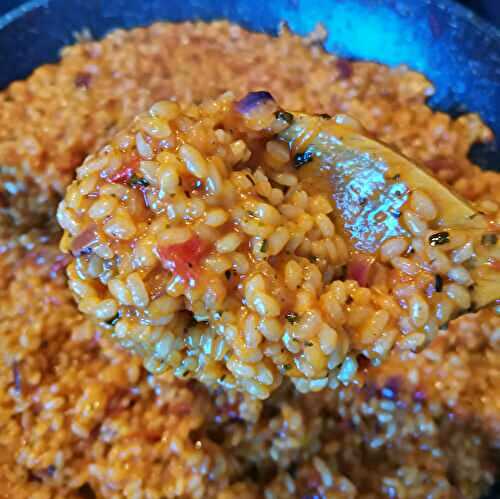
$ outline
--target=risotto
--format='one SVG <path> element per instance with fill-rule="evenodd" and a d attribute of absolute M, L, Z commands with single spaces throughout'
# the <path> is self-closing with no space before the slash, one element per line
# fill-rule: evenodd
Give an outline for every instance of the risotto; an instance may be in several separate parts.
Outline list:
<path fill-rule="evenodd" d="M 499 223 L 500 175 L 471 166 L 466 156 L 471 143 L 492 137 L 475 114 L 453 119 L 424 105 L 433 88 L 422 76 L 405 69 L 345 61 L 323 52 L 316 39 L 304 40 L 284 32 L 277 38 L 251 33 L 226 23 L 185 23 L 114 32 L 102 41 L 85 41 L 64 50 L 60 64 L 39 68 L 27 81 L 14 83 L 0 95 L 1 216 L 0 339 L 3 362 L 0 368 L 0 473 L 5 497 L 267 497 L 480 497 L 495 481 L 500 443 L 500 321 L 493 308 L 452 321 L 445 332 L 437 328 L 471 305 L 470 275 L 460 256 L 469 243 L 464 237 L 439 235 L 432 212 L 439 204 L 419 193 L 410 193 L 400 221 L 416 250 L 407 254 L 406 235 L 392 244 L 368 288 L 348 256 L 349 244 L 328 195 L 309 190 L 302 175 L 310 166 L 307 152 L 279 139 L 291 119 L 271 102 L 256 117 L 234 111 L 247 92 L 267 88 L 284 109 L 355 116 L 371 134 L 427 166 L 470 201 L 491 221 Z M 407 272 L 411 290 L 400 305 L 397 282 L 418 259 L 449 267 L 429 268 L 418 278 Z M 66 231 L 59 250 L 54 208 L 81 163 L 58 214 Z M 398 274 L 383 287 L 388 267 Z M 133 116 L 148 109 L 129 125 Z"/>
<path fill-rule="evenodd" d="M 331 117 L 300 117 L 279 109 L 271 95 L 260 90 L 235 103 L 231 94 L 183 109 L 175 102 L 159 101 L 77 169 L 77 180 L 70 185 L 58 210 L 58 221 L 65 230 L 60 247 L 77 258 L 68 267 L 69 285 L 77 297 L 80 310 L 112 329 L 112 336 L 123 346 L 143 356 L 147 369 L 158 374 L 169 368 L 180 378 L 195 377 L 208 384 L 243 390 L 263 400 L 280 385 L 282 376 L 289 377 L 301 392 L 335 389 L 339 383 L 361 382 L 356 376 L 360 355 L 378 365 L 398 339 L 398 348 L 416 350 L 433 339 L 438 329 L 459 312 L 474 309 L 474 280 L 470 272 L 472 256 L 496 246 L 496 234 L 475 230 L 487 225 L 483 215 L 472 210 L 463 218 L 475 228 L 440 230 L 432 224 L 447 217 L 442 201 L 404 182 L 408 171 L 376 170 L 384 162 L 378 157 L 371 161 L 336 143 L 327 149 L 326 129 L 345 139 L 352 125 L 330 124 Z M 324 158 L 313 156 L 321 150 L 342 159 L 335 162 L 333 182 L 337 188 L 336 207 L 315 183 L 329 183 L 319 175 L 325 168 Z M 350 254 L 351 240 L 338 234 L 336 226 L 363 234 L 353 244 L 360 250 L 378 250 L 380 264 L 373 270 L 375 254 Z M 368 173 L 377 185 L 383 178 L 387 186 L 377 197 L 370 191 Z M 349 194 L 363 182 L 363 203 Z M 342 184 L 339 168 L 350 172 L 350 183 Z M 452 219 L 459 218 L 459 206 L 451 206 Z M 317 175 L 307 178 L 302 174 L 313 167 Z M 500 299 L 499 275 L 493 275 Z M 347 121 L 340 114 L 333 121 Z"/>

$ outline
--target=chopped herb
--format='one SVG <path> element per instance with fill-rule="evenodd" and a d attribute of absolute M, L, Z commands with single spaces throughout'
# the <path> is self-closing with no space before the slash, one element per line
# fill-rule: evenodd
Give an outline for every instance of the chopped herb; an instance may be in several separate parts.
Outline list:
<path fill-rule="evenodd" d="M 268 247 L 268 243 L 267 239 L 264 239 L 262 242 L 260 250 L 263 254 L 264 253 L 266 252 Z"/>
<path fill-rule="evenodd" d="M 313 159 L 313 153 L 310 151 L 306 151 L 303 153 L 297 153 L 294 158 L 294 166 L 298 168 L 312 161 Z"/>
<path fill-rule="evenodd" d="M 391 179 L 396 181 L 400 179 L 401 177 L 401 175 L 400 174 L 396 174 L 392 177 L 393 178 Z"/>
<path fill-rule="evenodd" d="M 110 319 L 104 322 L 109 325 L 112 326 L 116 325 L 116 324 L 120 318 L 120 314 L 118 312 L 115 316 Z"/>
<path fill-rule="evenodd" d="M 436 292 L 441 292 L 443 288 L 443 279 L 440 275 L 436 275 L 435 278 L 435 288 Z"/>
<path fill-rule="evenodd" d="M 290 112 L 282 111 L 281 110 L 276 112 L 274 114 L 276 118 L 290 124 L 293 122 L 294 118 L 293 114 L 289 113 Z"/>
<path fill-rule="evenodd" d="M 467 218 L 472 219 L 473 219 L 478 216 L 481 215 L 485 215 L 485 213 L 481 211 L 478 211 L 474 213 Z"/>
<path fill-rule="evenodd" d="M 304 345 L 307 347 L 312 347 L 314 345 L 313 342 L 309 341 L 305 341 Z"/>
<path fill-rule="evenodd" d="M 322 114 L 318 114 L 318 117 L 328 120 L 329 120 L 333 117 L 332 116 L 326 113 L 320 113 Z"/>
<path fill-rule="evenodd" d="M 131 187 L 145 187 L 149 186 L 149 182 L 146 179 L 135 174 L 132 174 L 132 175 L 129 180 L 128 183 Z"/>
<path fill-rule="evenodd" d="M 225 374 L 223 374 L 219 379 L 220 382 L 223 382 L 225 379 L 227 375 Z"/>
<path fill-rule="evenodd" d="M 288 312 L 285 316 L 286 320 L 291 324 L 295 324 L 298 320 L 298 315 L 294 312 Z"/>
<path fill-rule="evenodd" d="M 283 367 L 283 369 L 287 371 L 291 369 L 292 368 L 291 364 L 284 364 Z"/>
<path fill-rule="evenodd" d="M 481 244 L 485 246 L 493 246 L 497 244 L 498 240 L 497 234 L 489 233 L 488 234 L 484 234 L 481 239 Z"/>
<path fill-rule="evenodd" d="M 256 184 L 253 178 L 250 174 L 247 174 L 246 176 L 249 181 L 250 181 L 253 186 L 257 185 Z"/>
<path fill-rule="evenodd" d="M 227 280 L 230 280 L 232 276 L 232 274 L 231 270 L 226 270 L 225 272 L 225 276 Z"/>
<path fill-rule="evenodd" d="M 253 211 L 249 210 L 246 212 L 249 217 L 256 218 L 256 214 Z"/>
<path fill-rule="evenodd" d="M 92 247 L 88 246 L 81 249 L 77 256 L 82 256 L 89 255 L 93 253 L 93 251 Z"/>
<path fill-rule="evenodd" d="M 429 244 L 432 246 L 442 245 L 447 243 L 450 242 L 450 236 L 449 232 L 445 231 L 441 232 L 439 232 L 431 235 L 430 237 L 429 235 Z"/>
<path fill-rule="evenodd" d="M 182 377 L 185 377 L 189 375 L 190 374 L 190 370 L 186 370 L 182 375 Z"/>
<path fill-rule="evenodd" d="M 310 255 L 308 258 L 311 263 L 316 263 L 318 261 L 318 257 L 313 255 Z"/>

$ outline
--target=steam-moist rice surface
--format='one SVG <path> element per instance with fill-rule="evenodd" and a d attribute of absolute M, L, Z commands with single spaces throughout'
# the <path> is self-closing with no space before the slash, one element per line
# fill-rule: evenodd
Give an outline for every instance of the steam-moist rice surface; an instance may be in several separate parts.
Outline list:
<path fill-rule="evenodd" d="M 403 69 L 391 70 L 374 64 L 342 62 L 288 33 L 277 39 L 249 33 L 225 23 L 211 24 L 155 25 L 150 28 L 112 34 L 102 42 L 89 42 L 65 50 L 60 65 L 39 68 L 26 82 L 15 83 L 1 95 L 0 162 L 18 169 L 20 182 L 32 189 L 39 204 L 16 206 L 16 197 L 4 192 L 2 205 L 7 217 L 17 210 L 20 228 L 1 246 L 1 401 L 0 469 L 5 497 L 176 497 L 299 497 L 315 495 L 329 497 L 396 497 L 452 496 L 478 497 L 492 483 L 498 461 L 500 397 L 499 319 L 489 310 L 454 321 L 422 354 L 390 359 L 384 366 L 371 370 L 365 386 L 302 395 L 285 382 L 265 403 L 232 391 L 207 390 L 194 381 L 176 380 L 171 374 L 147 375 L 137 359 L 108 343 L 74 305 L 63 274 L 67 260 L 58 252 L 56 238 L 40 229 L 26 233 L 24 212 L 51 214 L 51 188 L 62 193 L 83 157 L 108 140 L 138 112 L 163 97 L 195 102 L 231 89 L 238 97 L 250 90 L 269 89 L 285 107 L 331 113 L 346 111 L 356 116 L 375 136 L 399 147 L 406 154 L 433 167 L 441 178 L 498 220 L 499 175 L 480 171 L 465 158 L 471 143 L 491 136 L 477 116 L 469 115 L 453 120 L 424 106 L 431 85 L 421 76 Z"/>
<path fill-rule="evenodd" d="M 471 257 L 486 249 L 481 232 L 450 228 L 444 231 L 435 222 L 443 218 L 433 194 L 409 186 L 388 170 L 384 181 L 400 194 L 401 204 L 382 214 L 406 231 L 387 239 L 374 255 L 354 253 L 347 231 L 342 230 L 342 217 L 324 190 L 307 184 L 303 174 L 310 168 L 320 169 L 320 160 L 311 157 L 306 168 L 303 149 L 297 152 L 280 135 L 295 118 L 283 112 L 268 94 L 256 92 L 237 102 L 229 91 L 216 99 L 182 107 L 171 101 L 157 102 L 77 169 L 77 179 L 69 186 L 56 216 L 64 231 L 60 249 L 74 256 L 66 272 L 81 311 L 90 315 L 123 346 L 144 357 L 146 369 L 157 374 L 170 369 L 177 377 L 198 379 L 209 385 L 240 390 L 264 400 L 281 385 L 282 378 L 290 378 L 300 392 L 336 389 L 339 384 L 363 383 L 360 361 L 380 365 L 392 349 L 416 351 L 429 344 L 450 319 L 474 307 L 470 289 L 474 290 L 474 279 L 468 269 Z M 308 125 L 327 127 L 336 117 L 322 117 Z M 375 257 L 378 261 L 374 269 L 367 259 Z"/>

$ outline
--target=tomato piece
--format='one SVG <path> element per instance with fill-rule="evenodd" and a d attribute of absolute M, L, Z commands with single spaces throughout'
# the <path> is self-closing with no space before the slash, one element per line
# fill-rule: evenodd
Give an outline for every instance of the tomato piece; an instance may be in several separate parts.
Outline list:
<path fill-rule="evenodd" d="M 94 222 L 76 236 L 73 240 L 71 244 L 71 251 L 74 256 L 80 256 L 84 254 L 88 253 L 92 246 L 98 241 L 98 237 L 97 226 Z"/>
<path fill-rule="evenodd" d="M 368 255 L 356 253 L 357 254 L 352 255 L 347 267 L 347 278 L 357 281 L 360 286 L 366 287 L 370 284 L 370 280 L 372 268 L 374 261 L 374 257 Z"/>
<path fill-rule="evenodd" d="M 109 178 L 110 182 L 115 183 L 127 183 L 135 172 L 138 167 L 139 163 L 139 158 L 134 157 L 129 161 L 120 169 Z"/>
<path fill-rule="evenodd" d="M 158 247 L 158 252 L 164 267 L 180 277 L 185 281 L 189 282 L 199 278 L 200 270 L 200 265 L 202 258 L 208 254 L 210 247 L 197 236 L 195 236 L 190 239 L 182 243 Z"/>
<path fill-rule="evenodd" d="M 114 175 L 110 177 L 110 181 L 113 183 L 126 183 L 130 179 L 134 172 L 134 168 L 130 166 L 127 166 L 117 171 Z"/>

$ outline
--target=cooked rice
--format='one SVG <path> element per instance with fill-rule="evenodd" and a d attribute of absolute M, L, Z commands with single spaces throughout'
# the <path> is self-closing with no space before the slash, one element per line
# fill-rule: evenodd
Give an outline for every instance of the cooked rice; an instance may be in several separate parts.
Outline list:
<path fill-rule="evenodd" d="M 388 171 L 386 177 L 390 189 L 399 189 L 402 206 L 394 206 L 405 235 L 386 239 L 381 250 L 385 262 L 372 270 L 364 255 L 349 256 L 350 240 L 336 231 L 343 221 L 327 195 L 306 186 L 298 173 L 303 158 L 278 133 L 288 128 L 294 115 L 285 115 L 267 93 L 255 92 L 237 103 L 229 92 L 217 99 L 183 108 L 171 100 L 156 103 L 77 169 L 77 178 L 68 188 L 58 210 L 58 221 L 65 230 L 60 247 L 76 257 L 68 267 L 69 283 L 81 310 L 109 330 L 118 343 L 143 357 L 148 370 L 155 373 L 171 370 L 179 377 L 200 379 L 205 384 L 244 391 L 264 400 L 289 376 L 300 392 L 336 389 L 339 384 L 363 383 L 358 371 L 360 356 L 378 366 L 395 345 L 401 350 L 418 350 L 430 342 L 450 319 L 474 307 L 471 291 L 475 282 L 465 265 L 484 248 L 480 232 L 455 229 L 441 231 L 432 223 L 442 218 L 435 200 L 421 190 L 414 190 Z M 367 200 L 362 207 L 377 213 L 376 201 Z M 284 174 L 290 186 L 279 183 Z M 326 127 L 331 118 L 320 119 Z M 368 272 L 375 274 L 369 284 Z M 315 159 L 307 159 L 310 169 Z"/>
<path fill-rule="evenodd" d="M 492 483 L 498 464 L 500 398 L 499 319 L 491 310 L 463 317 L 441 333 L 422 354 L 406 353 L 407 359 L 391 357 L 382 367 L 369 369 L 364 387 L 351 386 L 302 395 L 286 381 L 265 403 L 234 390 L 206 389 L 195 381 L 178 380 L 172 374 L 148 375 L 138 360 L 108 342 L 76 308 L 64 277 L 65 257 L 58 252 L 54 238 L 41 231 L 28 233 L 10 239 L 0 254 L 0 338 L 4 361 L 0 369 L 1 406 L 0 467 L 3 494 L 9 497 L 178 497 L 301 497 L 305 496 L 368 497 L 480 496 Z M 43 213 L 53 189 L 61 194 L 84 157 L 106 142 L 136 114 L 158 100 L 174 96 L 187 103 L 232 90 L 239 98 L 249 90 L 267 88 L 284 107 L 319 112 L 348 112 L 356 116 L 375 136 L 399 147 L 408 156 L 431 165 L 441 177 L 499 221 L 500 175 L 471 166 L 466 157 L 471 142 L 488 138 L 491 134 L 474 114 L 453 120 L 424 106 L 431 87 L 422 76 L 402 68 L 392 70 L 375 64 L 343 62 L 287 33 L 274 40 L 224 23 L 171 25 L 161 24 L 128 32 L 118 31 L 101 42 L 87 42 L 65 50 L 61 64 L 39 68 L 28 81 L 15 83 L 0 96 L 0 161 L 30 174 L 38 185 L 38 205 L 27 209 Z M 136 276 L 129 278 L 138 304 L 145 300 Z M 224 223 L 225 213 L 214 210 L 209 223 Z M 221 249 L 235 247 L 231 239 L 221 242 Z M 143 153 L 149 155 L 147 144 L 138 139 Z M 94 211 L 102 214 L 111 208 L 105 204 Z M 167 238 L 183 238 L 180 232 L 167 234 Z M 111 314 L 110 303 L 100 313 Z M 457 255 L 458 261 L 466 257 L 466 250 Z M 467 279 L 460 270 L 454 278 Z M 290 283 L 297 277 L 290 270 Z"/>

